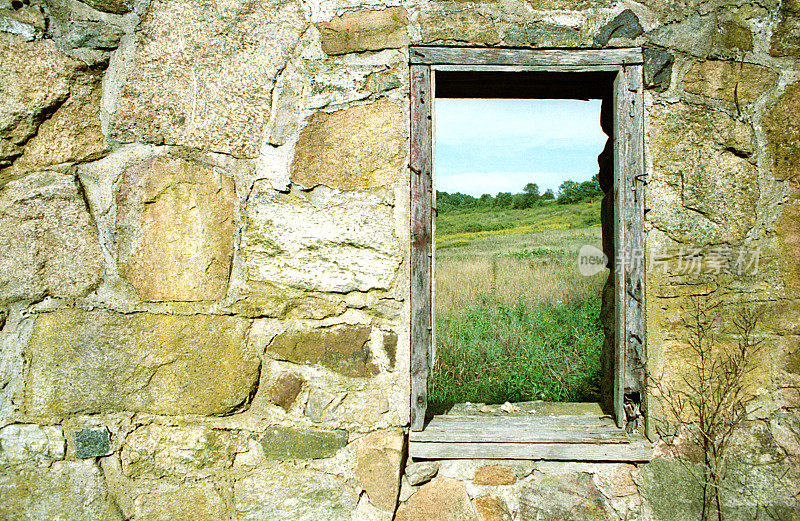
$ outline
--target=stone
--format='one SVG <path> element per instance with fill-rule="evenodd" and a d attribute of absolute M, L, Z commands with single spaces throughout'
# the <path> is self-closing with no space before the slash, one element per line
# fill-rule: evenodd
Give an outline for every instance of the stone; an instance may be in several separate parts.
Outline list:
<path fill-rule="evenodd" d="M 672 52 L 682 52 L 705 59 L 712 50 L 712 45 L 718 32 L 718 18 L 714 16 L 702 16 L 698 13 L 693 13 L 684 20 L 664 25 L 658 25 L 644 35 L 650 43 L 661 48 L 668 49 Z"/>
<path fill-rule="evenodd" d="M 149 478 L 178 477 L 182 479 L 189 477 L 197 478 L 218 475 L 231 468 L 238 449 L 245 447 L 244 438 L 232 431 L 216 429 L 196 425 L 178 426 L 169 426 L 150 424 L 137 429 L 127 436 L 121 455 L 122 468 L 125 475 L 130 478 L 149 477 Z"/>
<path fill-rule="evenodd" d="M 773 56 L 796 56 L 800 55 L 800 3 L 796 0 L 785 0 L 781 2 L 780 20 L 773 30 L 771 43 L 770 54 Z"/>
<path fill-rule="evenodd" d="M 756 149 L 754 130 L 750 125 L 723 113 L 679 103 L 652 107 L 651 146 L 654 170 L 648 189 L 652 198 L 661 202 L 648 213 L 648 220 L 678 243 L 700 245 L 715 243 L 738 244 L 753 224 L 758 194 L 757 170 L 751 159 Z"/>
<path fill-rule="evenodd" d="M 371 433 L 357 441 L 357 462 L 355 473 L 361 485 L 367 493 L 371 503 L 388 512 L 395 512 L 400 488 L 401 468 L 403 464 L 405 439 L 401 429 L 392 429 Z"/>
<path fill-rule="evenodd" d="M 726 52 L 735 51 L 742 53 L 753 50 L 753 36 L 751 30 L 746 26 L 731 20 L 720 23 L 714 38 L 714 47 Z"/>
<path fill-rule="evenodd" d="M 795 289 L 800 289 L 800 265 L 797 261 L 800 255 L 800 194 L 796 190 L 787 202 L 783 205 L 783 209 L 776 224 L 776 233 L 780 246 L 781 256 L 780 263 L 783 279 L 788 287 Z"/>
<path fill-rule="evenodd" d="M 544 23 L 537 23 L 521 26 L 514 26 L 509 28 L 505 31 L 503 40 L 506 45 L 515 46 L 527 46 L 556 47 L 579 46 L 581 42 L 581 34 L 580 29 L 573 27 L 563 26 Z"/>
<path fill-rule="evenodd" d="M 614 510 L 606 501 L 604 497 L 594 484 L 590 473 L 565 472 L 556 474 L 534 474 L 534 479 L 522 487 L 519 493 L 520 509 L 519 516 L 523 519 L 557 519 L 561 521 L 603 521 L 616 518 Z"/>
<path fill-rule="evenodd" d="M 594 39 L 594 44 L 600 46 L 605 46 L 613 38 L 635 38 L 644 32 L 637 15 L 631 9 L 626 9 L 600 29 Z"/>
<path fill-rule="evenodd" d="M 657 48 L 645 47 L 644 50 L 643 79 L 645 87 L 654 89 L 659 92 L 663 92 L 669 89 L 671 82 L 671 78 L 674 61 L 674 57 L 671 53 Z"/>
<path fill-rule="evenodd" d="M 334 456 L 338 450 L 346 446 L 348 441 L 348 432 L 344 430 L 329 430 L 303 429 L 275 426 L 266 430 L 260 441 L 267 459 L 313 459 L 328 458 Z"/>
<path fill-rule="evenodd" d="M 275 380 L 268 390 L 268 397 L 273 403 L 282 407 L 287 411 L 290 409 L 300 392 L 305 381 L 302 377 L 292 373 L 283 373 Z"/>
<path fill-rule="evenodd" d="M 94 49 L 108 50 L 112 50 L 118 47 L 123 33 L 122 29 L 113 25 L 103 22 L 78 20 L 69 22 L 64 33 L 58 39 L 60 44 L 73 48 L 86 47 Z"/>
<path fill-rule="evenodd" d="M 311 189 L 320 184 L 344 190 L 390 185 L 402 174 L 406 158 L 403 114 L 399 106 L 385 99 L 376 102 L 330 113 L 316 112 L 301 133 L 296 146 L 294 159 L 291 166 L 291 181 Z"/>
<path fill-rule="evenodd" d="M 128 315 L 98 310 L 67 309 L 38 314 L 28 348 L 29 368 L 24 408 L 31 415 L 56 416 L 122 411 L 162 414 L 226 414 L 248 403 L 258 380 L 261 360 L 246 345 L 248 322 L 238 317 L 205 315 L 183 316 L 137 313 Z"/>
<path fill-rule="evenodd" d="M 0 469 L 0 487 L 3 499 L 0 503 L 0 518 L 18 521 L 38 521 L 46 519 L 70 521 L 92 520 L 97 521 L 122 521 L 124 517 L 108 493 L 101 470 L 91 461 L 57 461 L 48 467 L 32 469 L 28 468 L 14 468 Z"/>
<path fill-rule="evenodd" d="M 11 424 L 0 429 L 0 465 L 14 465 L 29 462 L 49 462 L 63 459 L 65 454 L 66 441 L 61 427 L 51 426 L 41 426 L 33 424 Z"/>
<path fill-rule="evenodd" d="M 244 521 L 315 521 L 319 520 L 332 521 L 350 521 L 358 502 L 358 494 L 352 487 L 348 486 L 342 478 L 310 469 L 293 467 L 285 464 L 280 464 L 273 467 L 264 467 L 236 481 L 234 485 L 234 497 L 237 519 Z"/>
<path fill-rule="evenodd" d="M 435 461 L 420 461 L 418 462 L 412 462 L 407 464 L 405 470 L 405 475 L 410 485 L 414 486 L 423 484 L 431 480 L 437 473 L 439 469 L 439 464 Z"/>
<path fill-rule="evenodd" d="M 395 521 L 480 521 L 474 507 L 471 503 L 464 484 L 456 479 L 437 478 L 422 487 L 403 504 L 397 511 Z"/>
<path fill-rule="evenodd" d="M 763 125 L 772 159 L 772 175 L 779 180 L 790 180 L 796 185 L 800 180 L 800 123 L 797 118 L 797 114 L 800 113 L 800 81 L 789 86 L 780 97 L 777 102 L 765 115 Z"/>
<path fill-rule="evenodd" d="M 0 169 L 11 165 L 16 158 L 22 155 L 24 150 L 22 147 L 18 146 L 9 140 L 0 138 Z"/>
<path fill-rule="evenodd" d="M 231 493 L 229 485 L 209 482 L 193 482 L 189 481 L 177 484 L 165 482 L 139 482 L 134 489 L 135 499 L 132 503 L 132 511 L 126 519 L 157 521 L 189 520 L 196 521 L 218 521 L 224 519 L 231 519 L 228 503 Z"/>
<path fill-rule="evenodd" d="M 371 333 L 371 326 L 338 326 L 333 328 L 313 330 L 309 332 L 290 331 L 277 336 L 267 347 L 267 351 L 275 354 L 277 358 L 295 363 L 319 364 L 346 376 L 355 377 L 365 377 L 377 374 L 378 368 L 372 361 L 371 351 L 367 344 Z"/>
<path fill-rule="evenodd" d="M 225 297 L 233 253 L 234 230 L 233 215 L 235 192 L 233 180 L 225 174 L 215 169 L 179 158 L 157 157 L 130 168 L 124 172 L 117 194 L 117 231 L 119 246 L 120 274 L 130 282 L 142 299 L 154 301 L 174 300 L 181 301 L 214 300 Z"/>
<path fill-rule="evenodd" d="M 75 434 L 75 458 L 82 459 L 96 457 L 105 456 L 111 453 L 111 442 L 109 430 L 104 426 L 100 427 L 87 428 L 80 431 Z"/>
<path fill-rule="evenodd" d="M 393 332 L 389 332 L 383 334 L 383 347 L 384 351 L 389 359 L 390 367 L 394 368 L 396 360 L 397 348 L 398 337 L 397 333 Z"/>
<path fill-rule="evenodd" d="M 52 43 L 47 41 L 25 42 L 23 38 L 0 32 L 0 138 L 7 139 L 18 145 L 22 145 L 35 134 L 39 124 L 56 108 L 68 98 L 72 84 L 85 67 L 83 63 L 69 58 L 58 51 Z M 2 185 L 2 174 L 0 174 L 0 185 Z"/>
<path fill-rule="evenodd" d="M 492 19 L 473 10 L 446 11 L 432 10 L 420 13 L 419 22 L 422 35 L 422 43 L 467 42 L 476 45 L 482 44 L 495 45 L 501 41 L 494 23 Z"/>
<path fill-rule="evenodd" d="M 366 494 L 362 494 L 360 498 L 357 506 L 352 516 L 351 521 L 393 521 L 393 512 L 388 512 L 377 507 L 371 504 Z"/>
<path fill-rule="evenodd" d="M 355 290 L 389 289 L 400 264 L 401 252 L 394 231 L 394 219 L 391 207 L 375 195 L 355 191 L 342 193 L 323 191 L 322 186 L 311 192 L 294 191 L 288 194 L 274 192 L 266 182 L 256 181 L 246 207 L 246 223 L 242 239 L 242 246 L 248 277 L 248 285 L 266 284 L 287 286 L 306 290 L 344 293 Z"/>
<path fill-rule="evenodd" d="M 316 423 L 320 423 L 332 417 L 333 409 L 339 404 L 334 404 L 336 396 L 318 388 L 313 388 L 309 393 L 308 399 L 305 406 L 304 414 Z M 333 404 L 334 406 L 329 408 Z"/>
<path fill-rule="evenodd" d="M 30 42 L 42 36 L 42 32 L 33 25 L 21 21 L 15 17 L 7 15 L 8 11 L 0 11 L 0 30 L 2 32 L 19 36 L 26 42 Z"/>
<path fill-rule="evenodd" d="M 129 12 L 131 9 L 131 4 L 130 0 L 80 0 L 84 3 L 100 11 L 117 14 L 123 14 Z"/>
<path fill-rule="evenodd" d="M 481 521 L 513 521 L 505 502 L 500 497 L 490 494 L 479 497 L 475 499 L 475 506 Z"/>
<path fill-rule="evenodd" d="M 42 298 L 47 295 L 62 298 L 80 297 L 87 294 L 99 285 L 102 279 L 104 266 L 97 231 L 73 176 L 49 172 L 38 172 L 10 182 L 0 189 L 0 303 Z"/>
<path fill-rule="evenodd" d="M 365 80 L 365 88 L 371 92 L 378 94 L 401 87 L 402 83 L 396 72 L 389 70 L 370 73 Z"/>
<path fill-rule="evenodd" d="M 252 158 L 258 157 L 271 109 L 271 92 L 278 74 L 284 67 L 306 25 L 302 8 L 298 3 L 285 0 L 257 0 L 243 4 L 236 0 L 215 1 L 213 10 L 205 0 L 189 0 L 177 3 L 164 0 L 152 2 L 137 31 L 139 41 L 112 117 L 111 135 L 120 142 L 176 145 Z"/>
<path fill-rule="evenodd" d="M 683 78 L 684 87 L 687 92 L 704 96 L 710 98 L 733 103 L 737 102 L 741 105 L 746 105 L 754 102 L 764 93 L 774 87 L 778 78 L 778 74 L 762 66 L 748 63 L 738 63 L 731 61 L 708 60 L 694 64 Z"/>
<path fill-rule="evenodd" d="M 371 51 L 405 47 L 409 42 L 407 27 L 408 23 L 406 10 L 402 7 L 390 7 L 382 10 L 365 10 L 348 12 L 340 16 L 334 17 L 331 21 L 317 24 L 321 37 L 322 48 L 328 55 L 338 55 L 356 52 Z"/>
<path fill-rule="evenodd" d="M 22 157 L 14 166 L 17 170 L 28 171 L 57 164 L 94 161 L 108 154 L 111 149 L 101 130 L 100 113 L 100 104 L 102 96 L 101 76 L 83 76 L 72 84 L 69 97 L 50 118 L 42 122 L 35 136 L 28 141 Z"/>
<path fill-rule="evenodd" d="M 513 484 L 517 481 L 517 477 L 513 469 L 502 465 L 488 465 L 480 467 L 476 470 L 473 482 L 477 485 L 508 485 Z"/>

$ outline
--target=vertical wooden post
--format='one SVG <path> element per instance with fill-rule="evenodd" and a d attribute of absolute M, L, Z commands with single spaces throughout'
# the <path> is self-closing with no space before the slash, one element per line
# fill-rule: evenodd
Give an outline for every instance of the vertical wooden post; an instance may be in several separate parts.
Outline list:
<path fill-rule="evenodd" d="M 433 97 L 430 66 L 411 64 L 411 119 L 410 196 L 411 239 L 410 266 L 411 281 L 410 288 L 411 321 L 410 340 L 411 357 L 410 372 L 411 404 L 411 431 L 419 431 L 423 429 L 427 403 L 427 380 L 431 361 L 432 323 L 432 215 L 433 196 L 432 175 L 432 107 Z"/>
<path fill-rule="evenodd" d="M 615 251 L 617 255 L 615 278 L 615 303 L 616 307 L 614 411 L 618 425 L 629 430 L 639 427 L 645 394 L 645 296 L 644 191 L 645 183 L 643 157 L 643 99 L 642 68 L 639 64 L 622 67 L 614 83 L 615 111 Z"/>

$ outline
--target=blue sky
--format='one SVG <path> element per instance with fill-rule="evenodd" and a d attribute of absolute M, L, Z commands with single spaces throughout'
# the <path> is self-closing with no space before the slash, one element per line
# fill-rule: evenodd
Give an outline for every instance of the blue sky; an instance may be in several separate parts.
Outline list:
<path fill-rule="evenodd" d="M 559 185 L 567 179 L 578 181 L 589 180 L 597 171 L 597 156 L 602 150 L 607 138 L 599 126 L 600 100 L 467 99 L 437 98 L 435 108 L 435 152 L 437 191 L 460 192 L 476 196 L 486 193 L 495 195 L 499 192 L 519 193 L 527 183 L 537 183 L 542 193 L 549 188 L 556 192 Z"/>

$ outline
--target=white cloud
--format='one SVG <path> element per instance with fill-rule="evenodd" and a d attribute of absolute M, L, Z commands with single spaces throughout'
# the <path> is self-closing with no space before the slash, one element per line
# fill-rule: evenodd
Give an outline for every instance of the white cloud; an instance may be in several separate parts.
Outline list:
<path fill-rule="evenodd" d="M 444 176 L 438 176 L 436 182 L 437 190 L 453 193 L 459 192 L 478 197 L 484 193 L 488 193 L 494 196 L 499 192 L 519 193 L 527 183 L 536 183 L 540 189 L 540 193 L 544 193 L 549 188 L 556 192 L 559 185 L 564 181 L 573 177 L 566 173 L 542 172 L 495 172 L 491 173 L 461 173 Z"/>

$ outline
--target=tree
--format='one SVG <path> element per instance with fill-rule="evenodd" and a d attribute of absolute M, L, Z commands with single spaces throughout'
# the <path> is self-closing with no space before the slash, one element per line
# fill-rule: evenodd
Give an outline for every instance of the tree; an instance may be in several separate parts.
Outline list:
<path fill-rule="evenodd" d="M 495 198 L 495 206 L 502 208 L 507 208 L 512 206 L 513 200 L 512 194 L 509 192 L 499 192 Z"/>
<path fill-rule="evenodd" d="M 539 188 L 537 184 L 533 183 L 530 183 L 526 184 L 523 190 L 524 193 L 529 194 L 537 198 L 540 196 Z"/>
<path fill-rule="evenodd" d="M 541 198 L 544 200 L 551 200 L 555 199 L 555 196 L 552 189 L 547 189 Z"/>

